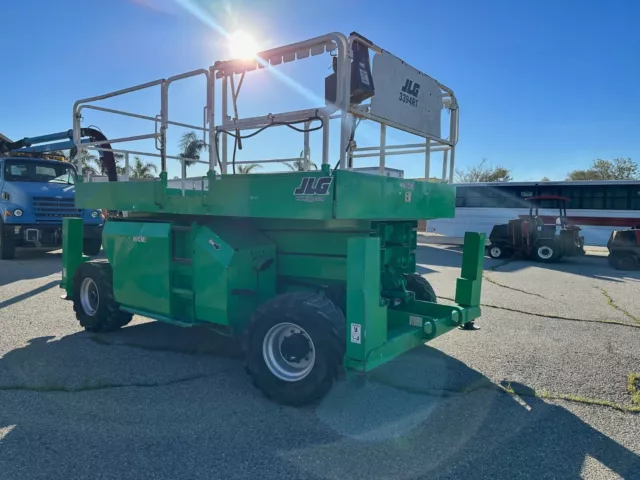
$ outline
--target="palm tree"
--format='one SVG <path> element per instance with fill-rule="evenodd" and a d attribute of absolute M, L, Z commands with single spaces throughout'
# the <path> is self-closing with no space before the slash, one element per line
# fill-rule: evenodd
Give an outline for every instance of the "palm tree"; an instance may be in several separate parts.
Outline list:
<path fill-rule="evenodd" d="M 96 155 L 90 154 L 87 150 L 83 150 L 80 154 L 77 149 L 75 147 L 70 150 L 69 155 L 69 161 L 75 164 L 81 164 L 82 175 L 85 175 L 89 173 L 92 175 L 98 175 L 101 169 L 98 161 Z"/>
<path fill-rule="evenodd" d="M 154 178 L 154 174 L 157 173 L 157 166 L 150 162 L 144 162 L 139 156 L 134 157 L 134 162 L 131 167 L 131 178 L 142 179 L 147 179 Z"/>
<path fill-rule="evenodd" d="M 116 170 L 118 175 L 126 175 L 126 166 L 120 164 L 123 162 L 125 157 L 125 154 L 118 152 L 113 152 L 114 157 L 116 165 Z"/>
<path fill-rule="evenodd" d="M 195 162 L 186 161 L 185 159 L 200 160 L 200 154 L 205 145 L 204 141 L 200 139 L 195 131 L 190 131 L 183 134 L 179 143 L 180 151 L 179 156 L 185 160 L 185 166 L 192 166 Z"/>
<path fill-rule="evenodd" d="M 262 166 L 258 164 L 247 164 L 243 165 L 239 165 L 237 166 L 237 170 L 239 174 L 247 174 L 251 173 L 254 169 L 261 168 L 262 168 Z"/>
<path fill-rule="evenodd" d="M 293 171 L 305 171 L 306 163 L 304 156 L 304 151 L 301 151 L 300 155 L 298 159 L 292 162 L 283 162 L 287 167 Z M 309 162 L 309 168 L 312 169 L 317 170 L 318 168 L 316 164 L 312 162 Z"/>
<path fill-rule="evenodd" d="M 98 156 L 91 154 L 85 149 L 82 154 L 78 155 L 77 148 L 73 147 L 66 156 L 64 151 L 56 151 L 51 153 L 62 155 L 67 157 L 69 161 L 75 164 L 80 160 L 83 175 L 90 173 L 93 175 L 107 175 L 103 165 Z M 120 163 L 124 161 L 125 155 L 119 152 L 113 152 L 116 165 L 116 170 L 118 175 L 126 175 L 126 168 Z"/>

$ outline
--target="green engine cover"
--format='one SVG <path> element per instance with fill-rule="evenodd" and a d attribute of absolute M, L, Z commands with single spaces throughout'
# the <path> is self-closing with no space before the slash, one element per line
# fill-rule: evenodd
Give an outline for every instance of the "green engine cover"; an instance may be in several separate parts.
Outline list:
<path fill-rule="evenodd" d="M 194 226 L 193 253 L 194 273 L 195 313 L 197 320 L 230 326 L 234 329 L 242 329 L 247 320 L 259 305 L 272 297 L 276 294 L 276 248 L 274 243 L 259 232 L 244 222 L 227 219 L 221 219 L 206 226 Z"/>
<path fill-rule="evenodd" d="M 113 283 L 114 297 L 117 302 L 128 307 L 147 310 L 162 315 L 171 315 L 170 294 L 171 246 L 171 223 L 119 222 L 107 221 L 103 231 L 103 246 L 113 270 Z"/>
<path fill-rule="evenodd" d="M 114 298 L 123 308 L 151 317 L 182 324 L 212 323 L 230 327 L 232 331 L 241 330 L 257 307 L 276 294 L 277 274 L 275 244 L 248 223 L 241 220 L 223 218 L 189 225 L 157 221 L 111 221 L 106 224 L 103 234 L 103 245 L 113 269 Z"/>

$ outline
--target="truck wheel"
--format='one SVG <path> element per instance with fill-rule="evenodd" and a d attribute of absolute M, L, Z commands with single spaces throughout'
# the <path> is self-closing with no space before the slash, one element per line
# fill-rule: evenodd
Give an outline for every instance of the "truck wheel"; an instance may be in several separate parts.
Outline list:
<path fill-rule="evenodd" d="M 405 274 L 406 284 L 406 289 L 415 293 L 416 300 L 437 303 L 437 297 L 433 288 L 426 279 L 417 273 Z"/>
<path fill-rule="evenodd" d="M 247 326 L 245 344 L 247 370 L 255 385 L 267 397 L 281 404 L 299 406 L 315 402 L 324 396 L 331 388 L 345 354 L 345 334 L 346 328 L 344 315 L 330 300 L 320 294 L 302 291 L 280 294 L 258 308 Z"/>
<path fill-rule="evenodd" d="M 534 247 L 533 252 L 534 258 L 538 261 L 545 263 L 549 263 L 555 261 L 557 258 L 556 246 L 554 242 L 538 242 Z"/>
<path fill-rule="evenodd" d="M 0 218 L 0 260 L 12 260 L 15 256 L 15 246 L 12 238 L 4 234 L 3 221 Z"/>
<path fill-rule="evenodd" d="M 113 298 L 112 279 L 112 270 L 107 261 L 88 261 L 80 265 L 75 272 L 73 283 L 73 307 L 80 325 L 90 332 L 106 332 L 116 330 L 128 324 L 132 318 L 132 314 L 121 311 Z"/>
<path fill-rule="evenodd" d="M 98 255 L 100 252 L 102 244 L 102 240 L 99 238 L 84 238 L 83 241 L 83 252 L 85 255 L 92 256 Z"/>

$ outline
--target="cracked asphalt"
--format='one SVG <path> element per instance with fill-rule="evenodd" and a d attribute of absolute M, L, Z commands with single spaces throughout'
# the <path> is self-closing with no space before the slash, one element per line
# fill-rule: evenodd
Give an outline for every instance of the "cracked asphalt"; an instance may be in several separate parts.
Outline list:
<path fill-rule="evenodd" d="M 483 312 L 478 331 L 454 331 L 396 359 L 365 376 L 347 375 L 319 405 L 297 409 L 277 406 L 263 398 L 247 379 L 238 346 L 203 329 L 183 329 L 136 318 L 129 327 L 109 335 L 91 335 L 80 330 L 69 303 L 59 299 L 60 255 L 28 252 L 11 262 L 0 262 L 0 479 L 341 479 L 640 479 L 640 416 L 627 389 L 627 375 L 640 371 L 640 273 L 623 273 L 610 269 L 602 256 L 571 259 L 549 266 L 522 261 L 502 262 L 487 259 L 483 296 Z M 461 255 L 456 248 L 421 246 L 416 254 L 420 272 L 430 280 L 439 296 L 453 298 Z M 572 401 L 542 398 L 568 396 Z"/>

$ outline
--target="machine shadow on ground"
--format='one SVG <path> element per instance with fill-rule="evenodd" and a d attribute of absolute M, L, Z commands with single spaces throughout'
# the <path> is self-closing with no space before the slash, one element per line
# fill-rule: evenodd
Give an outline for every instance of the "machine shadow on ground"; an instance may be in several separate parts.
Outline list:
<path fill-rule="evenodd" d="M 460 479 L 503 478 L 579 478 L 586 458 L 590 456 L 625 479 L 639 478 L 640 456 L 585 423 L 564 407 L 541 401 L 526 385 L 510 384 L 524 402 L 518 402 L 478 371 L 430 346 L 416 348 L 366 375 L 352 375 L 338 382 L 321 404 L 299 409 L 278 407 L 258 394 L 243 373 L 243 364 L 238 347 L 212 332 L 153 323 L 133 325 L 113 334 L 95 336 L 82 332 L 54 340 L 49 337 L 32 339 L 27 346 L 7 353 L 0 360 L 0 428 L 12 428 L 3 438 L 0 459 L 4 478 L 22 478 L 26 467 L 41 473 L 54 470 L 60 479 L 107 470 L 114 459 L 127 458 L 127 475 L 131 478 L 148 478 L 156 472 L 158 478 L 207 478 L 215 470 L 217 478 L 242 478 L 243 463 L 223 460 L 237 458 L 238 449 L 252 453 L 250 461 L 260 465 L 265 478 L 337 479 L 442 478 Z M 163 368 L 172 370 L 166 380 L 159 381 Z M 25 446 L 38 442 L 39 456 Z M 193 377 L 198 364 L 203 375 Z M 94 452 L 109 449 L 103 456 Z M 193 354 L 177 356 L 167 352 Z"/>
<path fill-rule="evenodd" d="M 25 250 L 16 252 L 16 258 L 12 260 L 0 260 L 0 287 L 17 281 L 28 280 L 44 277 L 61 272 L 61 253 L 36 250 Z"/>
<path fill-rule="evenodd" d="M 416 272 L 422 274 L 427 274 L 435 272 L 434 268 L 440 267 L 460 269 L 462 265 L 462 247 L 452 247 L 446 248 L 429 246 L 424 244 L 419 244 L 415 252 L 416 257 Z M 485 271 L 495 268 L 505 263 L 505 260 L 496 260 L 486 257 L 484 261 L 483 267 Z"/>
<path fill-rule="evenodd" d="M 496 270 L 502 272 L 514 272 L 533 267 L 614 282 L 633 281 L 640 280 L 640 271 L 620 271 L 613 268 L 608 264 L 606 256 L 588 255 L 582 257 L 574 257 L 564 258 L 554 263 L 544 263 L 529 259 L 509 258 L 495 260 L 485 256 L 484 271 Z M 462 260 L 462 247 L 456 246 L 436 247 L 423 244 L 419 244 L 416 253 L 416 263 L 436 266 L 460 268 Z M 420 266 L 416 268 L 421 275 L 434 271 Z"/>

